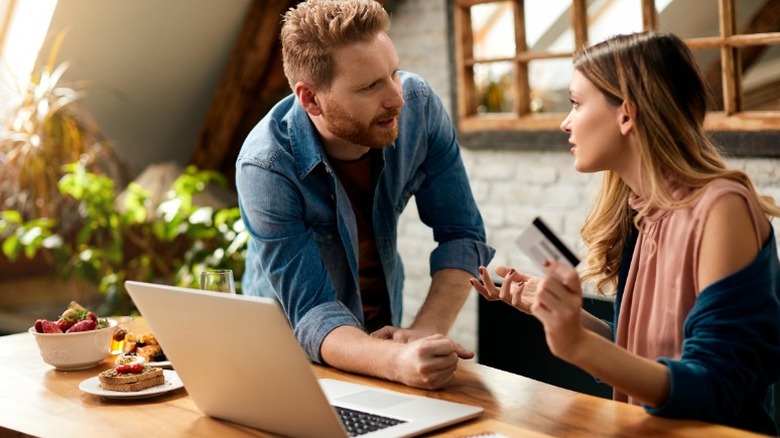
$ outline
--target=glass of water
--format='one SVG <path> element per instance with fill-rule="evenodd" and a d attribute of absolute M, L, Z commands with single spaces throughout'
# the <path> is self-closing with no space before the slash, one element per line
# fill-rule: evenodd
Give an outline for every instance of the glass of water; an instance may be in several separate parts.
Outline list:
<path fill-rule="evenodd" d="M 200 276 L 200 289 L 204 290 L 236 294 L 232 269 L 222 269 L 220 270 L 207 270 L 202 272 Z"/>

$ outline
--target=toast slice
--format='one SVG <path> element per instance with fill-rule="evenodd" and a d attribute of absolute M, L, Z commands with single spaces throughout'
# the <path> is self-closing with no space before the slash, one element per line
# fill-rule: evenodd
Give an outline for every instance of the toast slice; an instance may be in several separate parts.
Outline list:
<path fill-rule="evenodd" d="M 162 368 L 145 366 L 141 373 L 118 373 L 114 368 L 104 371 L 99 374 L 99 379 L 101 388 L 112 391 L 127 392 L 133 392 L 164 384 L 164 376 Z"/>

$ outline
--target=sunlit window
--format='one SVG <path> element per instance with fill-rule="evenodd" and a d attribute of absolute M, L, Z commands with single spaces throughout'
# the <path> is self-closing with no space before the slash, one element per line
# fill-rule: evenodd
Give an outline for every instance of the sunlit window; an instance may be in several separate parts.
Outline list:
<path fill-rule="evenodd" d="M 759 0 L 541 0 L 453 0 L 459 128 L 463 132 L 498 130 L 555 130 L 569 107 L 567 89 L 572 75 L 571 54 L 582 45 L 601 41 L 616 34 L 650 30 L 671 31 L 683 38 L 693 51 L 715 98 L 707 122 L 710 129 L 763 130 L 780 122 L 780 2 Z"/>
<path fill-rule="evenodd" d="M 18 105 L 24 89 L 29 80 L 35 65 L 38 53 L 45 40 L 57 0 L 0 0 L 0 57 L 0 101 L 2 105 L 0 116 L 4 120 L 8 111 Z"/>

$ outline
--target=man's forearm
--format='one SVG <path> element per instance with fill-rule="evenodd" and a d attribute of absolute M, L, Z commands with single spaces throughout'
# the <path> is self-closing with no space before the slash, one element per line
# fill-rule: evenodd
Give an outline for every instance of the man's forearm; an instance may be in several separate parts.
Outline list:
<path fill-rule="evenodd" d="M 398 382 L 410 386 L 429 390 L 440 389 L 452 381 L 460 358 L 471 359 L 473 354 L 441 334 L 436 334 L 405 342 L 401 342 L 390 339 L 371 337 L 355 326 L 345 325 L 334 329 L 325 337 L 321 349 L 321 356 L 328 365 L 343 370 Z"/>
<path fill-rule="evenodd" d="M 324 361 L 332 367 L 355 373 L 373 376 L 390 380 L 397 380 L 398 376 L 394 375 L 391 358 L 397 355 L 397 346 L 390 341 L 370 337 L 357 327 L 345 325 L 338 327 L 329 333 L 323 341 L 321 349 L 321 355 Z"/>
<path fill-rule="evenodd" d="M 437 333 L 447 335 L 468 296 L 472 288 L 469 280 L 474 277 L 471 273 L 458 269 L 442 269 L 435 273 L 427 296 L 411 327 L 413 329 L 432 334 Z"/>

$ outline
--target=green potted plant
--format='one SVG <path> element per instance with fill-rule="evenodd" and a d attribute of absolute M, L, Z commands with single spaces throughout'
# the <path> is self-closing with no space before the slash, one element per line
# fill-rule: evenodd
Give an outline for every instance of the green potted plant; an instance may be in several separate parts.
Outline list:
<path fill-rule="evenodd" d="M 70 282 L 77 281 L 93 286 L 102 298 L 99 311 L 105 314 L 131 313 L 134 309 L 123 289 L 124 279 L 157 281 L 189 286 L 196 286 L 199 273 L 207 266 L 233 269 L 238 279 L 242 268 L 246 236 L 236 207 L 216 208 L 195 205 L 192 198 L 213 183 L 225 185 L 224 177 L 218 173 L 188 168 L 175 180 L 163 199 L 153 201 L 148 191 L 137 184 L 130 183 L 120 202 L 117 188 L 125 186 L 125 171 L 88 111 L 79 104 L 86 85 L 80 82 L 64 83 L 62 78 L 68 67 L 68 62 L 57 63 L 56 56 L 66 33 L 62 32 L 55 37 L 45 62 L 33 72 L 29 80 L 19 91 L 19 104 L 0 133 L 0 268 L 6 278 L 25 274 L 38 275 L 55 273 Z"/>
<path fill-rule="evenodd" d="M 0 174 L 0 209 L 12 209 L 18 211 L 26 221 L 36 218 L 57 218 L 59 233 L 68 234 L 69 230 L 78 226 L 78 215 L 74 212 L 75 200 L 62 195 L 57 186 L 65 172 L 63 165 L 79 161 L 88 169 L 120 181 L 124 176 L 124 169 L 89 112 L 80 104 L 80 100 L 85 94 L 85 82 L 66 83 L 61 80 L 70 65 L 66 62 L 56 63 L 56 57 L 65 35 L 63 31 L 55 37 L 45 62 L 34 70 L 26 84 L 20 85 L 18 103 L 0 132 L 0 164 L 4 170 Z"/>
<path fill-rule="evenodd" d="M 118 194 L 111 178 L 88 171 L 80 162 L 66 166 L 66 173 L 57 185 L 61 194 L 75 200 L 82 224 L 71 240 L 57 234 L 57 221 L 52 219 L 23 220 L 19 212 L 11 210 L 0 212 L 0 241 L 3 254 L 11 260 L 24 256 L 30 258 L 42 250 L 51 254 L 58 272 L 65 278 L 77 278 L 96 285 L 104 300 L 98 310 L 99 314 L 130 314 L 136 311 L 122 285 L 126 279 L 159 282 L 197 288 L 199 273 L 208 268 L 232 269 L 239 280 L 242 274 L 248 238 L 237 207 L 215 208 L 193 204 L 193 196 L 203 192 L 211 183 L 225 184 L 224 176 L 215 171 L 200 171 L 191 165 L 177 178 L 158 205 L 151 205 L 150 192 L 134 182 L 129 185 L 121 202 L 117 202 Z M 238 280 L 235 286 L 240 293 L 241 288 Z"/>

